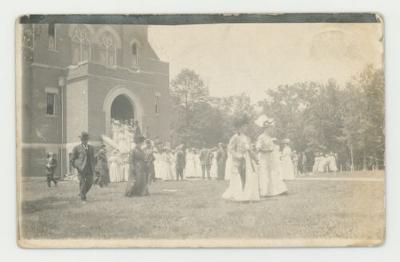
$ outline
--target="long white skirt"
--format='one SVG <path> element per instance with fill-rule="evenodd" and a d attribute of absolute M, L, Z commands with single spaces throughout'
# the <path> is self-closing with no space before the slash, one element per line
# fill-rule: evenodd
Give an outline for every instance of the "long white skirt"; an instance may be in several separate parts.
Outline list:
<path fill-rule="evenodd" d="M 112 162 L 109 167 L 110 181 L 111 182 L 122 182 L 123 180 L 123 171 L 120 164 L 116 162 Z"/>
<path fill-rule="evenodd" d="M 324 173 L 326 170 L 327 164 L 328 164 L 326 160 L 326 158 L 323 158 L 319 161 L 317 171 L 320 173 Z"/>
<path fill-rule="evenodd" d="M 161 166 L 160 162 L 162 162 L 158 159 L 157 158 L 154 162 L 155 176 L 158 179 L 162 179 L 161 173 L 161 169 L 160 165 Z"/>
<path fill-rule="evenodd" d="M 194 177 L 199 178 L 203 177 L 202 176 L 202 173 L 201 164 L 199 159 L 197 155 L 194 162 L 195 168 L 195 170 Z"/>
<path fill-rule="evenodd" d="M 230 180 L 231 174 L 232 159 L 229 155 L 225 164 L 225 174 L 224 179 L 226 180 Z"/>
<path fill-rule="evenodd" d="M 230 170 L 230 181 L 229 186 L 222 196 L 225 199 L 235 201 L 260 201 L 259 188 L 259 179 L 256 171 L 257 167 L 253 162 L 253 168 L 249 155 L 248 157 L 248 153 L 245 158 L 246 162 L 246 183 L 243 189 L 240 175 L 237 168 L 234 167 L 234 163 L 233 161 Z"/>
<path fill-rule="evenodd" d="M 285 180 L 291 180 L 295 179 L 294 172 L 293 162 L 292 161 L 290 157 L 285 157 L 281 162 L 281 170 L 282 178 Z"/>
<path fill-rule="evenodd" d="M 170 164 L 167 162 L 161 160 L 159 166 L 159 177 L 163 180 L 174 180 L 175 178 L 173 172 L 172 174 L 172 169 L 171 164 Z"/>
<path fill-rule="evenodd" d="M 338 170 L 336 162 L 336 159 L 332 157 L 329 158 L 329 163 L 328 165 L 329 171 L 333 172 L 337 172 Z"/>
<path fill-rule="evenodd" d="M 218 176 L 218 169 L 217 162 L 216 158 L 213 158 L 210 172 L 210 177 L 213 178 L 217 178 Z"/>
<path fill-rule="evenodd" d="M 196 168 L 195 161 L 194 159 L 189 159 L 186 164 L 185 166 L 184 173 L 184 177 L 196 177 L 196 172 L 197 172 Z"/>
<path fill-rule="evenodd" d="M 273 196 L 281 194 L 287 191 L 287 187 L 282 178 L 279 167 L 274 164 L 274 156 L 272 152 L 270 153 L 259 153 L 259 167 L 258 172 L 259 170 L 260 194 L 262 196 Z"/>

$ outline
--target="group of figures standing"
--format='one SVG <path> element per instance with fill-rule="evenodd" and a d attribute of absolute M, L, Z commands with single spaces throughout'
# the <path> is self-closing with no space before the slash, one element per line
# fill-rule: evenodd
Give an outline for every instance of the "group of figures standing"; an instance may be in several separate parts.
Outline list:
<path fill-rule="evenodd" d="M 283 139 L 283 149 L 280 153 L 280 147 L 275 138 L 271 137 L 271 130 L 274 126 L 272 120 L 266 119 L 262 124 L 263 132 L 257 139 L 255 144 L 251 143 L 251 139 L 243 133 L 243 126 L 247 124 L 245 118 L 235 123 L 236 132 L 230 140 L 228 146 L 228 150 L 227 175 L 229 175 L 229 186 L 223 194 L 222 198 L 234 201 L 258 201 L 263 197 L 276 196 L 287 192 L 288 190 L 284 180 L 289 180 L 294 179 L 294 166 L 292 160 L 292 154 L 288 139 Z"/>
<path fill-rule="evenodd" d="M 273 120 L 265 118 L 261 125 L 263 132 L 254 143 L 242 132 L 247 120 L 242 119 L 235 122 L 236 132 L 230 140 L 226 148 L 221 142 L 214 148 L 187 148 L 182 144 L 171 150 L 170 143 L 154 145 L 154 142 L 144 137 L 137 122 L 121 122 L 113 120 L 112 125 L 112 138 L 108 138 L 95 155 L 94 148 L 88 144 L 89 134 L 83 131 L 81 135 L 81 144 L 74 148 L 71 157 L 71 164 L 78 172 L 81 199 L 86 201 L 86 195 L 93 183 L 102 187 L 111 182 L 117 182 L 128 181 L 125 196 L 143 196 L 149 194 L 148 185 L 157 180 L 178 180 L 198 178 L 203 179 L 229 180 L 229 185 L 222 198 L 237 201 L 258 201 L 262 197 L 274 196 L 282 194 L 288 191 L 285 181 L 294 179 L 297 172 L 297 154 L 290 149 L 290 139 L 284 139 L 280 142 L 271 136 L 274 125 Z M 336 163 L 334 154 L 329 154 L 327 158 L 317 155 L 313 168 L 314 172 L 323 172 L 319 169 L 322 165 L 324 170 L 337 171 Z M 54 156 L 49 155 L 47 169 L 55 170 Z M 48 185 L 53 181 L 52 177 L 48 175 Z"/>

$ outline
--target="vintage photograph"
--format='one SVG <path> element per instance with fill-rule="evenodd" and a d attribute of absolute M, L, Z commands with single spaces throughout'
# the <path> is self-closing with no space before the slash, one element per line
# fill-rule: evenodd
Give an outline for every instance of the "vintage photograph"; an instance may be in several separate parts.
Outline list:
<path fill-rule="evenodd" d="M 222 15 L 35 15 L 19 17 L 16 22 L 17 202 L 18 245 L 25 248 L 158 247 L 315 247 L 374 246 L 383 244 L 385 239 L 385 122 L 384 37 L 383 18 L 375 14 L 254 14 Z"/>

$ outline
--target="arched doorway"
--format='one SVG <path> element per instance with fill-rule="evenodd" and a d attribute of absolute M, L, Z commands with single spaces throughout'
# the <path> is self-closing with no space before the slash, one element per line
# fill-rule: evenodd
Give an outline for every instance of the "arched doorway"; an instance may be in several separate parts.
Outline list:
<path fill-rule="evenodd" d="M 118 95 L 113 101 L 111 107 L 111 119 L 122 121 L 128 121 L 132 119 L 134 119 L 135 114 L 134 113 L 134 107 L 129 99 L 129 98 L 124 95 Z"/>
<path fill-rule="evenodd" d="M 142 129 L 143 113 L 143 107 L 140 98 L 130 89 L 124 86 L 116 86 L 109 91 L 106 96 L 104 102 L 103 106 L 103 110 L 105 114 L 105 134 L 111 136 L 111 121 L 113 117 L 124 119 L 128 117 L 129 119 L 132 118 L 135 120 L 139 121 L 139 125 Z M 129 106 L 125 105 L 129 104 Z"/>

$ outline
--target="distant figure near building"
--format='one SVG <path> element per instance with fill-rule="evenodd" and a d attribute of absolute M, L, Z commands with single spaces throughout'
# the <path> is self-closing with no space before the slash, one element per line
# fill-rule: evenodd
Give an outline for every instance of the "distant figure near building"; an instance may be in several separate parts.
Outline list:
<path fill-rule="evenodd" d="M 86 196 L 91 187 L 93 183 L 93 178 L 95 169 L 95 165 L 94 148 L 88 144 L 89 138 L 89 134 L 86 132 L 82 132 L 80 136 L 81 144 L 73 148 L 72 157 L 72 161 L 74 168 L 76 168 L 78 172 L 79 181 L 80 197 L 82 201 L 86 201 Z"/>
<path fill-rule="evenodd" d="M 46 171 L 47 183 L 48 187 L 51 187 L 51 182 L 53 182 L 57 187 L 57 182 L 54 177 L 55 170 L 57 166 L 57 161 L 55 158 L 55 154 L 51 152 L 50 151 L 47 155 Z"/>
<path fill-rule="evenodd" d="M 30 59 L 24 59 L 21 77 L 21 90 L 23 90 L 23 102 L 25 106 L 21 107 L 21 120 L 25 127 L 21 135 L 23 159 L 30 159 L 21 166 L 23 176 L 43 176 L 43 159 L 48 151 L 57 152 L 57 164 L 56 174 L 62 176 L 71 173 L 68 169 L 70 160 L 69 155 L 75 145 L 79 143 L 78 137 L 81 130 L 89 130 L 93 144 L 100 143 L 102 134 L 118 142 L 124 136 L 124 148 L 117 147 L 123 155 L 127 146 L 129 152 L 133 143 L 133 133 L 140 134 L 146 133 L 146 137 L 152 139 L 157 137 L 164 142 L 169 140 L 169 132 L 164 132 L 170 128 L 172 106 L 169 88 L 169 63 L 160 59 L 149 41 L 149 27 L 145 25 L 109 24 L 91 24 L 41 23 L 33 25 L 24 24 L 23 31 L 32 33 L 23 38 L 33 45 L 26 45 L 25 40 L 21 48 L 21 54 L 29 54 Z"/>

